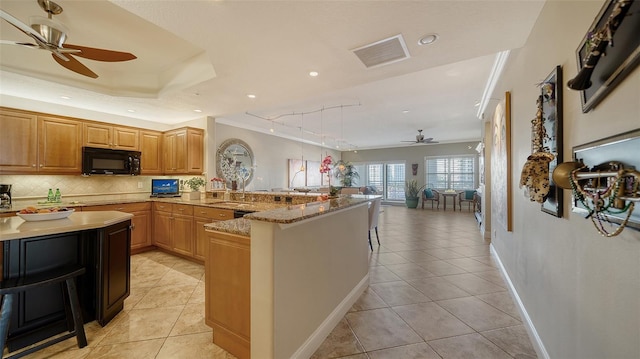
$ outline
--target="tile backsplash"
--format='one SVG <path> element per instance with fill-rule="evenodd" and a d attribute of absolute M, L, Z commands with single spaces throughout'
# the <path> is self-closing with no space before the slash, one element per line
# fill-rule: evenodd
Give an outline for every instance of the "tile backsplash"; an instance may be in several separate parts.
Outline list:
<path fill-rule="evenodd" d="M 85 197 L 136 194 L 150 194 L 151 190 L 151 178 L 176 178 L 186 180 L 194 176 L 92 176 L 86 177 L 74 175 L 0 175 L 0 184 L 12 184 L 12 198 L 17 200 L 22 199 L 46 199 L 49 188 L 55 189 L 59 188 L 63 197 Z"/>

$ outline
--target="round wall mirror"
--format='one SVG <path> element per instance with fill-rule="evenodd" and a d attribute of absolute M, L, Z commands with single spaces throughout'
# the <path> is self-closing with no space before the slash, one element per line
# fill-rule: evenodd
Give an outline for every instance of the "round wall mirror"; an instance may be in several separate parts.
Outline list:
<path fill-rule="evenodd" d="M 240 187 L 244 178 L 245 186 L 249 184 L 253 178 L 254 162 L 254 156 L 252 151 L 248 144 L 239 139 L 227 139 L 219 146 L 216 152 L 216 170 L 217 176 L 225 179 L 229 186 L 231 181 L 236 181 Z"/>

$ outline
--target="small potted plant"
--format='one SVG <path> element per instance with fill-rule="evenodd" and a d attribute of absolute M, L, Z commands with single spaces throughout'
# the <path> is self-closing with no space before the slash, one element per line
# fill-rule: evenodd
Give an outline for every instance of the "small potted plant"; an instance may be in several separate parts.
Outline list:
<path fill-rule="evenodd" d="M 416 208 L 418 204 L 419 200 L 418 194 L 419 190 L 417 180 L 413 179 L 406 182 L 405 189 L 406 206 L 409 208 Z"/>
<path fill-rule="evenodd" d="M 200 177 L 194 177 L 190 179 L 185 181 L 185 184 L 192 190 L 189 194 L 189 199 L 191 200 L 200 199 L 200 194 L 201 196 L 200 189 L 201 187 L 205 186 L 206 183 L 204 179 Z"/>

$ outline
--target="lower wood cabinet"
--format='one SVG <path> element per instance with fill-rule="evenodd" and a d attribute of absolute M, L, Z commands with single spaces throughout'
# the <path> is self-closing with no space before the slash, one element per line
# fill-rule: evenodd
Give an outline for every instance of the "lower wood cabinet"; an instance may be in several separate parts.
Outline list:
<path fill-rule="evenodd" d="M 131 203 L 108 205 L 88 206 L 82 207 L 82 211 L 119 211 L 133 214 L 131 236 L 131 250 L 135 252 L 148 247 L 152 245 L 151 237 L 152 223 L 151 202 L 140 202 L 138 203 Z"/>
<path fill-rule="evenodd" d="M 208 207 L 185 204 L 181 204 L 160 202 L 153 202 L 154 213 L 153 236 L 153 244 L 159 247 L 189 258 L 204 261 L 205 256 L 206 236 L 204 229 L 204 224 L 222 220 L 233 219 L 233 210 L 212 208 Z"/>
<path fill-rule="evenodd" d="M 250 302 L 251 286 L 250 263 L 251 259 L 250 238 L 233 234 L 218 232 L 207 232 L 207 244 L 205 264 L 205 323 L 213 329 L 213 342 L 240 359 L 250 358 L 250 334 L 251 328 L 250 317 Z"/>

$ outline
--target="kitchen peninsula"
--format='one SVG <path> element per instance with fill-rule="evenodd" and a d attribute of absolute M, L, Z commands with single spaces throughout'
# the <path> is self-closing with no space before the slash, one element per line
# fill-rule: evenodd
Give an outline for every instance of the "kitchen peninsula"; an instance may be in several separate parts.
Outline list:
<path fill-rule="evenodd" d="M 208 235 L 208 247 L 205 259 L 205 277 L 206 323 L 213 328 L 213 342 L 240 358 L 273 358 L 310 357 L 317 348 L 368 286 L 368 253 L 367 238 L 369 201 L 377 196 L 359 195 L 303 204 L 290 205 L 283 208 L 249 214 L 240 219 L 218 222 L 205 225 Z"/>
<path fill-rule="evenodd" d="M 74 212 L 67 218 L 45 221 L 27 222 L 18 217 L 0 218 L 0 242 L 2 246 L 2 275 L 4 279 L 21 277 L 69 265 L 83 265 L 87 272 L 77 279 L 78 293 L 85 323 L 94 320 L 104 326 L 118 313 L 122 310 L 124 300 L 128 297 L 130 288 L 130 264 L 131 214 L 114 211 L 102 211 L 100 212 Z M 13 311 L 7 342 L 10 352 L 67 330 L 67 324 L 65 313 L 65 306 L 58 284 L 37 288 L 19 294 L 19 300 L 13 301 Z"/>

